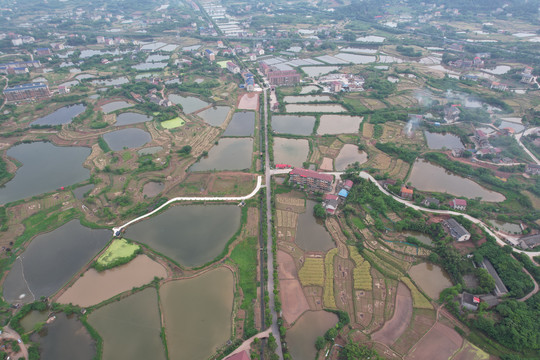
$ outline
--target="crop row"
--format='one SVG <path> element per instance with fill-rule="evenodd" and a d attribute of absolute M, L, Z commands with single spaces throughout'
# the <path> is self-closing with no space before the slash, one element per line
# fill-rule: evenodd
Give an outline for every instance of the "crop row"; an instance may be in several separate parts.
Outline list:
<path fill-rule="evenodd" d="M 299 277 L 300 281 L 303 286 L 324 286 L 324 263 L 322 258 L 311 258 L 309 257 L 305 259 L 303 267 L 299 271 Z"/>
<path fill-rule="evenodd" d="M 335 301 L 334 292 L 334 270 L 333 261 L 335 256 L 338 252 L 338 248 L 334 248 L 329 251 L 326 255 L 324 260 L 325 274 L 326 275 L 325 280 L 325 284 L 324 288 L 323 299 L 324 305 L 328 308 L 333 309 L 337 308 Z"/>
<path fill-rule="evenodd" d="M 412 282 L 409 278 L 403 276 L 400 280 L 410 289 L 412 295 L 413 301 L 413 308 L 428 309 L 434 309 L 429 301 L 418 289 Z"/>

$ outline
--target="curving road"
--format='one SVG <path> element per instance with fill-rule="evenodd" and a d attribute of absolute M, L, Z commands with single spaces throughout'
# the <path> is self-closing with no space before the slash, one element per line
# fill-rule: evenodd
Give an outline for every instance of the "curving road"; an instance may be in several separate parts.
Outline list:
<path fill-rule="evenodd" d="M 167 206 L 175 202 L 184 201 L 241 201 L 249 199 L 256 195 L 262 186 L 262 176 L 258 176 L 257 180 L 257 184 L 254 190 L 249 194 L 244 196 L 230 197 L 176 197 L 167 201 L 167 202 L 150 212 L 134 219 L 118 227 L 113 228 L 112 230 L 115 235 L 119 234 L 122 230 L 128 226 L 152 215 L 158 212 Z"/>
<path fill-rule="evenodd" d="M 524 131 L 514 135 L 518 143 L 522 148 L 534 161 L 537 165 L 540 165 L 540 162 L 536 157 L 521 141 L 521 137 L 524 135 L 526 136 L 530 134 L 531 132 L 539 130 L 540 128 L 531 128 Z"/>

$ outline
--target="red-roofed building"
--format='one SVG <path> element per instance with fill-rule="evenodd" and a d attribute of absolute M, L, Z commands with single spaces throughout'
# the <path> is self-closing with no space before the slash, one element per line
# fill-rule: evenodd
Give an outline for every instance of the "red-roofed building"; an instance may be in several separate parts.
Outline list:
<path fill-rule="evenodd" d="M 328 174 L 323 174 L 315 171 L 299 168 L 294 168 L 290 173 L 289 181 L 294 184 L 309 188 L 310 190 L 319 191 L 330 191 L 332 188 L 333 176 Z"/>
<path fill-rule="evenodd" d="M 450 201 L 449 204 L 453 209 L 457 210 L 461 210 L 465 211 L 467 206 L 467 204 L 466 200 L 460 199 L 454 199 Z"/>
<path fill-rule="evenodd" d="M 342 187 L 348 191 L 350 191 L 353 185 L 353 182 L 350 180 L 346 180 L 343 185 L 344 186 Z"/>
<path fill-rule="evenodd" d="M 241 352 L 230 356 L 225 359 L 226 360 L 251 360 L 247 352 L 245 350 Z"/>
<path fill-rule="evenodd" d="M 413 198 L 413 189 L 410 189 L 405 186 L 404 186 L 401 188 L 400 195 L 402 198 L 412 200 Z"/>

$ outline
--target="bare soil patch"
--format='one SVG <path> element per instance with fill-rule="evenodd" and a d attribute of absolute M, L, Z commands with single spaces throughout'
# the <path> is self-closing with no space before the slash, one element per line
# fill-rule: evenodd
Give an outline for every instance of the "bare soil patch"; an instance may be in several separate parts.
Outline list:
<path fill-rule="evenodd" d="M 427 333 L 406 358 L 409 359 L 417 359 L 422 360 L 426 359 L 439 360 L 447 360 L 461 347 L 463 340 L 459 334 L 454 330 L 446 326 L 439 323 L 436 323 L 432 329 Z"/>
<path fill-rule="evenodd" d="M 382 329 L 372 335 L 372 339 L 390 345 L 394 343 L 405 331 L 411 322 L 413 310 L 412 303 L 412 297 L 409 289 L 404 284 L 400 282 L 397 288 L 397 291 L 394 314 L 390 321 L 386 322 Z"/>
<path fill-rule="evenodd" d="M 298 273 L 295 265 L 294 260 L 291 256 L 283 251 L 279 250 L 277 252 L 278 274 L 278 280 L 285 280 L 298 279 Z"/>
<path fill-rule="evenodd" d="M 406 354 L 412 346 L 418 342 L 422 337 L 431 327 L 435 322 L 435 311 L 424 309 L 414 309 L 412 322 L 407 329 L 392 346 L 392 348 L 402 354 Z"/>
<path fill-rule="evenodd" d="M 282 306 L 283 317 L 288 324 L 291 324 L 299 318 L 301 314 L 310 309 L 310 307 L 303 292 L 299 281 L 295 279 L 291 280 L 280 280 L 280 295 Z"/>
<path fill-rule="evenodd" d="M 238 97 L 238 102 L 237 107 L 238 109 L 249 110 L 258 110 L 259 106 L 259 94 L 257 93 L 243 93 L 245 94 L 240 94 Z"/>
<path fill-rule="evenodd" d="M 320 170 L 325 171 L 333 171 L 333 161 L 331 158 L 325 157 L 324 157 L 321 164 L 320 169 Z"/>

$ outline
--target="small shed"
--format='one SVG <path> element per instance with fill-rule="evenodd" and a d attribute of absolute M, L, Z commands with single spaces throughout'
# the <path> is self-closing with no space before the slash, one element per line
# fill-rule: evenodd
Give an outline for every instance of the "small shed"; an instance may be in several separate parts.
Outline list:
<path fill-rule="evenodd" d="M 338 194 L 340 197 L 345 198 L 348 196 L 348 191 L 344 189 L 341 189 Z"/>

